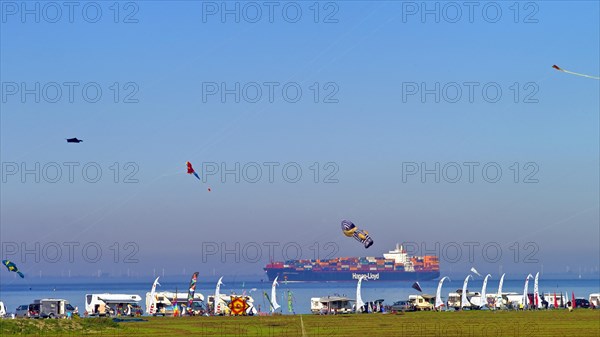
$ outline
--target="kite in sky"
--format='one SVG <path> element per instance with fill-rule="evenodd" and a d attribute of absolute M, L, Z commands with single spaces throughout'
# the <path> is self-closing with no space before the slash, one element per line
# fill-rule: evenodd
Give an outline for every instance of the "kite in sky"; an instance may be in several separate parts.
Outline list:
<path fill-rule="evenodd" d="M 471 268 L 471 272 L 472 272 L 477 275 L 481 277 L 483 276 L 473 267 Z"/>
<path fill-rule="evenodd" d="M 413 283 L 412 288 L 413 288 L 418 291 L 421 292 L 422 292 L 422 289 L 419 283 L 418 282 L 414 282 L 416 283 Z"/>
<path fill-rule="evenodd" d="M 24 278 L 24 274 L 19 271 L 16 265 L 12 262 L 8 260 L 4 260 L 3 259 L 2 264 L 4 264 L 9 271 L 15 272 L 22 278 Z"/>
<path fill-rule="evenodd" d="M 191 163 L 190 162 L 186 162 L 187 169 L 187 173 L 189 174 L 193 174 L 198 180 L 202 180 L 200 178 L 193 168 Z"/>
<path fill-rule="evenodd" d="M 583 77 L 599 80 L 600 80 L 600 77 L 593 76 L 579 73 L 574 72 L 563 69 L 556 65 L 554 65 L 551 67 L 559 71 L 570 74 Z"/>
<path fill-rule="evenodd" d="M 66 139 L 68 143 L 79 143 L 83 141 L 84 140 L 80 140 L 77 138 L 70 138 Z"/>
<path fill-rule="evenodd" d="M 358 241 L 364 244 L 365 248 L 369 248 L 373 243 L 373 241 L 369 235 L 368 232 L 357 228 L 351 221 L 346 220 L 342 220 L 341 226 L 344 234 L 348 237 L 354 237 Z"/>

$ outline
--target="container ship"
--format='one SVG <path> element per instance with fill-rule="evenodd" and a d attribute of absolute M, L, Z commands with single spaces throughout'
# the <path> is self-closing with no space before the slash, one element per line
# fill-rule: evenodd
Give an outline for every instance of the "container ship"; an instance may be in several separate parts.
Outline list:
<path fill-rule="evenodd" d="M 381 257 L 347 257 L 318 260 L 291 260 L 283 262 L 271 262 L 264 268 L 271 282 L 278 276 L 280 281 L 352 281 L 364 277 L 369 280 L 393 281 L 404 280 L 408 281 L 425 280 L 431 280 L 439 277 L 439 259 L 436 255 L 418 256 L 409 256 L 400 244 L 395 249 L 385 254 Z"/>

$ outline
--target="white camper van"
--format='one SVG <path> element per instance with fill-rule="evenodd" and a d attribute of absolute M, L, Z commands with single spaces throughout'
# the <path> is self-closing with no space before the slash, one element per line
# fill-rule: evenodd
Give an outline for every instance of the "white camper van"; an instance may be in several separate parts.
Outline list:
<path fill-rule="evenodd" d="M 507 300 L 507 307 L 511 309 L 518 309 L 523 303 L 523 294 L 521 293 L 516 293 L 512 292 L 514 293 L 508 293 L 510 294 L 503 293 L 503 296 L 506 296 Z"/>
<path fill-rule="evenodd" d="M 522 299 L 522 295 L 515 292 L 502 292 L 501 297 L 496 294 L 491 294 L 495 296 L 493 300 L 494 302 L 494 307 L 497 309 L 511 309 L 518 308 L 518 304 Z M 488 295 L 488 297 L 488 303 L 490 300 Z M 493 306 L 489 306 L 490 308 Z M 516 303 L 516 308 L 515 306 Z"/>
<path fill-rule="evenodd" d="M 6 314 L 6 308 L 3 302 L 0 301 L 0 318 L 4 317 Z"/>
<path fill-rule="evenodd" d="M 153 300 L 150 292 L 146 292 L 146 314 L 158 316 L 158 315 L 165 316 L 170 316 L 174 314 L 174 305 L 176 302 L 178 306 L 187 305 L 188 301 L 188 294 L 185 292 L 169 292 L 165 291 L 163 292 L 156 292 Z M 192 308 L 194 315 L 199 314 L 202 308 L 202 304 L 204 301 L 204 296 L 200 293 L 195 293 L 193 301 Z M 154 301 L 155 311 L 154 313 L 149 312 Z M 180 312 L 185 315 L 183 311 Z"/>
<path fill-rule="evenodd" d="M 513 293 L 503 292 L 502 296 L 498 296 L 498 294 L 494 293 L 487 293 L 485 299 L 482 298 L 481 294 L 477 294 L 468 299 L 473 306 L 477 307 L 480 309 L 494 309 L 494 308 L 498 309 L 506 307 L 508 299 L 507 295 Z"/>
<path fill-rule="evenodd" d="M 462 308 L 474 308 L 479 306 L 474 305 L 471 301 L 473 297 L 480 296 L 479 292 L 469 292 L 467 289 L 467 303 L 462 303 L 462 289 L 459 289 L 455 292 L 449 293 L 447 303 L 448 301 L 448 308 L 454 308 L 455 310 L 459 310 Z"/>
<path fill-rule="evenodd" d="M 409 295 L 409 299 L 408 300 L 414 307 L 415 308 L 420 311 L 430 311 L 434 309 L 435 297 L 434 295 L 422 294 L 419 294 L 415 295 Z"/>
<path fill-rule="evenodd" d="M 314 314 L 330 314 L 351 313 L 354 311 L 352 303 L 355 301 L 347 297 L 333 296 L 328 296 L 322 297 L 311 298 L 311 312 Z"/>
<path fill-rule="evenodd" d="M 141 297 L 136 294 L 116 294 L 105 293 L 101 294 L 85 294 L 85 310 L 89 316 L 119 316 L 121 315 L 134 317 L 137 313 L 141 314 L 141 310 L 139 304 Z"/>
<path fill-rule="evenodd" d="M 556 296 L 556 300 L 557 308 L 560 308 L 562 303 L 563 308 L 565 305 L 569 300 L 570 299 L 565 298 L 564 294 L 560 292 L 558 293 L 546 293 L 542 294 L 543 299 L 547 302 L 548 308 L 555 308 L 554 303 L 554 299 Z"/>

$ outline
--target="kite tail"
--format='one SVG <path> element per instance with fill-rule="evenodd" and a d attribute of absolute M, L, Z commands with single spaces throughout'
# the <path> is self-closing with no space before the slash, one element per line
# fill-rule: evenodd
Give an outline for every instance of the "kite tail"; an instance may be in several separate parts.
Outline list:
<path fill-rule="evenodd" d="M 22 278 L 24 278 L 24 274 L 22 272 L 18 271 L 17 270 L 17 274 Z"/>
<path fill-rule="evenodd" d="M 196 172 L 193 172 L 193 174 L 198 180 L 202 180 L 201 179 Z"/>

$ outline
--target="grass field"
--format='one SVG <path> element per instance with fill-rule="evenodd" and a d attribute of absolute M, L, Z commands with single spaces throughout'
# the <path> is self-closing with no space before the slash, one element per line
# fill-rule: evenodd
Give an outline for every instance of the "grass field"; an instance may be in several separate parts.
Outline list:
<path fill-rule="evenodd" d="M 375 314 L 324 316 L 304 315 L 298 316 L 236 317 L 193 317 L 171 318 L 154 317 L 144 318 L 144 322 L 126 322 L 116 323 L 109 319 L 37 320 L 0 320 L 1 336 L 177 336 L 252 337 L 266 336 L 273 337 L 296 336 L 300 337 L 329 336 L 440 336 L 448 337 L 457 336 L 505 336 L 509 337 L 526 336 L 600 336 L 600 310 L 581 309 L 570 312 L 565 310 L 510 312 L 475 311 L 457 312 L 420 312 L 401 314 Z"/>

